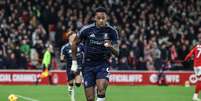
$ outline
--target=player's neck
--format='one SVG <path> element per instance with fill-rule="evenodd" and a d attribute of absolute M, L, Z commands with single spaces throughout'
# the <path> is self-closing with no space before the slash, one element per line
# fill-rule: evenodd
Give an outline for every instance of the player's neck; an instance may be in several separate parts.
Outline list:
<path fill-rule="evenodd" d="M 96 22 L 95 24 L 97 28 L 102 28 L 106 27 L 106 25 L 102 26 L 98 25 Z"/>

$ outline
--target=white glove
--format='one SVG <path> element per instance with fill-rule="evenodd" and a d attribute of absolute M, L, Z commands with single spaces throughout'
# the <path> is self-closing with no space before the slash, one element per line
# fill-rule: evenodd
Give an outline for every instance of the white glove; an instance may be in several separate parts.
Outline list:
<path fill-rule="evenodd" d="M 71 67 L 71 71 L 76 72 L 78 68 L 77 62 L 78 61 L 74 60 L 73 59 Z"/>

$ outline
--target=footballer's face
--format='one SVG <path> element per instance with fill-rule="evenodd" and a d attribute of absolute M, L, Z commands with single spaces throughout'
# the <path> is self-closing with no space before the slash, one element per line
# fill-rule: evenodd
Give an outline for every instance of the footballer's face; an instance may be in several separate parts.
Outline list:
<path fill-rule="evenodd" d="M 107 20 L 107 16 L 105 12 L 96 12 L 95 18 L 96 24 L 98 27 L 104 27 L 106 24 Z"/>

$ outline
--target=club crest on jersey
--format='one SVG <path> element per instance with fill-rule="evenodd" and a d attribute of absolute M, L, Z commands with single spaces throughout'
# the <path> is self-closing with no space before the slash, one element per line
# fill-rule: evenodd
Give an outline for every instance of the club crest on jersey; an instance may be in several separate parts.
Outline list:
<path fill-rule="evenodd" d="M 109 37 L 108 33 L 104 33 L 104 39 L 109 39 Z"/>

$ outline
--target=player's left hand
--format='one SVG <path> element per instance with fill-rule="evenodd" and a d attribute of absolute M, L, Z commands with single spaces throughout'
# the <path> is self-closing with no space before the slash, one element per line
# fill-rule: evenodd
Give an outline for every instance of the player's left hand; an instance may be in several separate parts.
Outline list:
<path fill-rule="evenodd" d="M 112 45 L 111 41 L 107 40 L 109 41 L 105 41 L 104 46 L 108 48 L 112 47 Z"/>

